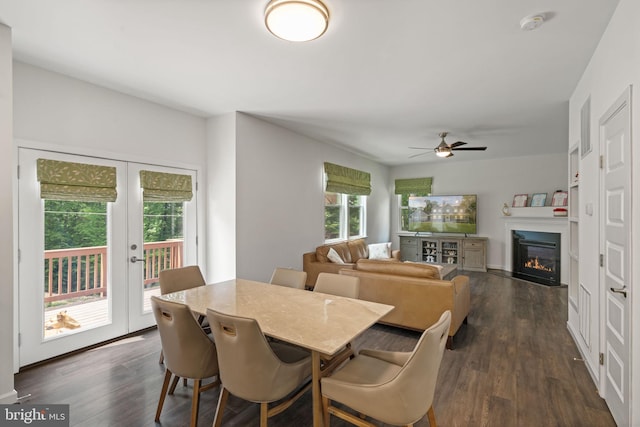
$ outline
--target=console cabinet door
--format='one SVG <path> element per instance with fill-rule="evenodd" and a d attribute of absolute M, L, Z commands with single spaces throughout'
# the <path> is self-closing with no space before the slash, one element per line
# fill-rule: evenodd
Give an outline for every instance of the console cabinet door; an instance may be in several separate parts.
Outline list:
<path fill-rule="evenodd" d="M 400 254 L 402 261 L 411 261 L 415 262 L 419 261 L 418 254 L 418 238 L 414 237 L 404 236 L 400 236 Z"/>
<path fill-rule="evenodd" d="M 465 239 L 463 245 L 463 251 L 462 268 L 463 270 L 478 271 L 482 271 L 486 272 L 486 242 L 482 240 Z"/>

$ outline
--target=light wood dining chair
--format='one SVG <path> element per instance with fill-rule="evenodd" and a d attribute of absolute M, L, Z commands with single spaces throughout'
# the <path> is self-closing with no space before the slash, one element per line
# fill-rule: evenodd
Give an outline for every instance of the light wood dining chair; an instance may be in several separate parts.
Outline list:
<path fill-rule="evenodd" d="M 438 321 L 424 332 L 412 352 L 396 352 L 376 350 L 361 350 L 358 355 L 329 377 L 322 378 L 321 385 L 325 425 L 329 425 L 330 415 L 334 415 L 357 426 L 364 427 L 373 427 L 374 424 L 364 419 L 365 415 L 387 424 L 402 426 L 411 426 L 428 414 L 430 427 L 436 427 L 435 413 L 432 406 L 439 369 L 446 344 L 452 314 L 448 310 L 443 313 Z M 343 407 L 333 406 L 332 401 L 339 402 L 362 416 L 354 414 Z"/>
<path fill-rule="evenodd" d="M 166 370 L 163 384 L 154 421 L 159 422 L 166 394 L 173 394 L 173 390 L 168 388 L 171 376 L 194 379 L 190 425 L 193 427 L 197 426 L 200 393 L 220 385 L 218 362 L 216 347 L 214 343 L 197 322 L 188 306 L 181 303 L 163 300 L 156 296 L 151 296 L 151 302 L 152 310 L 157 324 L 162 345 Z M 216 377 L 215 381 L 202 385 L 201 380 Z"/>
<path fill-rule="evenodd" d="M 286 409 L 310 388 L 311 358 L 309 351 L 281 342 L 269 342 L 255 319 L 229 315 L 209 309 L 207 314 L 217 349 L 222 387 L 213 425 L 217 427 L 221 425 L 226 402 L 230 394 L 251 402 L 260 403 L 260 427 L 266 427 L 268 418 L 278 414 Z M 278 402 L 275 406 L 269 407 L 271 402 Z"/>
<path fill-rule="evenodd" d="M 269 283 L 284 286 L 301 289 L 305 289 L 305 285 L 307 277 L 307 273 L 306 272 L 288 268 L 277 267 L 274 271 L 271 278 Z"/>
<path fill-rule="evenodd" d="M 359 277 L 349 276 L 333 273 L 321 272 L 319 274 L 313 291 L 323 293 L 347 297 L 357 299 L 359 294 L 359 287 L 360 281 Z"/>

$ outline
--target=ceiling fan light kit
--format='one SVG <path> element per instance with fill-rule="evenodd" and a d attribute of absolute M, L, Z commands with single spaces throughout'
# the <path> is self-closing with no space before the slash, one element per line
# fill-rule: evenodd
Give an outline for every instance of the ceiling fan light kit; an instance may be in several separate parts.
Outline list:
<path fill-rule="evenodd" d="M 270 32 L 277 37 L 287 41 L 300 42 L 313 40 L 324 34 L 328 27 L 329 19 L 329 11 L 325 4 L 318 0 L 271 0 L 267 5 L 265 11 L 265 25 Z"/>

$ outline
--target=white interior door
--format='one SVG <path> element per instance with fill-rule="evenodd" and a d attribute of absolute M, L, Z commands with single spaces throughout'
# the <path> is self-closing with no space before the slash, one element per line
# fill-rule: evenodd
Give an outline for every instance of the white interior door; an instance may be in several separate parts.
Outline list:
<path fill-rule="evenodd" d="M 631 291 L 630 269 L 631 255 L 630 237 L 631 233 L 631 199 L 630 88 L 609 110 L 600 121 L 600 146 L 603 157 L 602 184 L 602 240 L 604 257 L 603 276 L 604 291 L 602 296 L 604 319 L 604 341 L 603 345 L 604 361 L 601 378 L 601 390 L 616 422 L 620 426 L 629 425 L 630 409 L 630 375 L 631 345 L 629 301 L 628 295 Z"/>
<path fill-rule="evenodd" d="M 155 324 L 149 305 L 150 295 L 159 294 L 157 275 L 162 269 L 197 263 L 195 171 L 155 166 L 31 149 L 20 148 L 18 154 L 20 170 L 19 187 L 19 310 L 19 365 L 23 366 L 111 339 Z M 116 167 L 117 194 L 116 202 L 76 202 L 44 200 L 40 198 L 40 185 L 37 179 L 37 162 L 38 158 L 94 165 Z M 140 170 L 191 175 L 194 195 L 192 201 L 176 203 L 145 202 L 140 184 Z"/>

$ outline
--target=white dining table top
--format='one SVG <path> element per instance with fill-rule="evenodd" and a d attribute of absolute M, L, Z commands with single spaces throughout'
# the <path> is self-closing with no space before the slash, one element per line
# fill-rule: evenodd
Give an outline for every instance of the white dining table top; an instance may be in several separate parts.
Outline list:
<path fill-rule="evenodd" d="M 389 305 L 342 297 L 242 279 L 234 279 L 222 282 L 164 295 L 162 299 L 184 303 L 195 313 L 206 314 L 207 307 L 227 314 L 256 319 L 265 335 L 328 355 L 333 355 L 394 308 Z"/>

